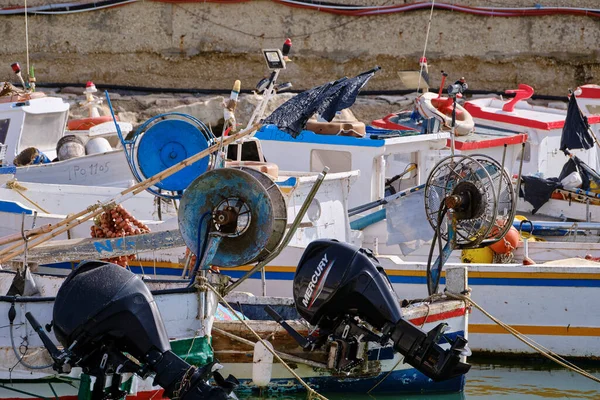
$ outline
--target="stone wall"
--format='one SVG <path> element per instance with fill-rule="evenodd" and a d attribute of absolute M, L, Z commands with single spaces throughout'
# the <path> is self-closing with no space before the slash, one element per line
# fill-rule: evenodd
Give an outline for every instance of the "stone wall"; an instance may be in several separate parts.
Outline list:
<path fill-rule="evenodd" d="M 81 83 L 91 79 L 97 84 L 174 88 L 229 89 L 235 79 L 242 79 L 242 89 L 251 89 L 267 72 L 259 49 L 266 47 L 279 48 L 286 37 L 293 39 L 292 62 L 279 79 L 292 81 L 296 89 L 304 89 L 344 75 L 352 75 L 379 65 L 384 68 L 369 83 L 367 88 L 373 90 L 399 90 L 398 70 L 418 69 L 418 60 L 423 51 L 429 15 L 428 10 L 378 16 L 354 17 L 289 7 L 266 0 L 236 4 L 139 2 L 115 8 L 67 15 L 29 15 L 30 62 L 35 65 L 38 82 Z M 427 54 L 433 86 L 439 85 L 439 70 L 444 69 L 452 80 L 464 75 L 473 90 L 503 90 L 524 82 L 532 85 L 538 94 L 564 95 L 567 88 L 586 83 L 600 83 L 600 58 L 597 44 L 600 40 L 600 18 L 562 15 L 512 18 L 487 17 L 437 10 L 433 14 Z M 13 80 L 8 64 L 17 61 L 26 66 L 24 16 L 0 16 L 0 56 L 6 67 L 0 67 L 0 80 Z M 545 6 L 566 5 L 574 7 L 597 6 L 597 0 L 562 1 L 542 1 Z M 357 4 L 405 3 L 399 1 L 351 0 Z M 506 6 L 532 6 L 534 1 L 512 0 Z M 461 5 L 489 5 L 490 1 L 460 0 Z M 47 0 L 29 0 L 29 5 L 48 4 Z M 22 5 L 22 1 L 8 0 L 11 5 Z M 55 4 L 67 0 L 49 0 Z"/>

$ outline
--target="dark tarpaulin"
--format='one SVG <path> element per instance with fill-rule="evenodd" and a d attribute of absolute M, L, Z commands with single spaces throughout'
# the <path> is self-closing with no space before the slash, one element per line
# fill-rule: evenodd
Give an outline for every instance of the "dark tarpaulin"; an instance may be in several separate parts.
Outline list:
<path fill-rule="evenodd" d="M 576 171 L 580 174 L 582 181 L 581 189 L 586 190 L 590 190 L 593 182 L 595 187 L 600 187 L 600 175 L 575 155 L 571 155 L 569 159 L 565 164 L 558 179 L 561 180 L 563 179 L 571 173 Z"/>
<path fill-rule="evenodd" d="M 380 67 L 377 67 L 372 70 L 361 74 L 353 78 L 343 78 L 334 82 L 330 82 L 301 93 L 286 102 L 279 107 L 269 116 L 263 122 L 263 124 L 272 124 L 277 126 L 281 130 L 289 134 L 295 138 L 304 128 L 309 118 L 316 113 L 320 114 L 325 120 L 330 121 L 334 118 L 336 112 L 349 107 L 354 103 L 360 90 Z"/>
<path fill-rule="evenodd" d="M 590 127 L 586 117 L 582 115 L 578 107 L 574 93 L 572 94 L 569 103 L 566 117 L 561 137 L 560 150 L 565 151 L 568 149 L 588 149 L 593 147 L 594 141 L 589 131 Z"/>
<path fill-rule="evenodd" d="M 550 198 L 554 190 L 563 187 L 562 183 L 556 178 L 545 179 L 533 176 L 522 176 L 522 183 L 521 190 L 519 194 L 522 197 L 533 206 L 532 214 L 535 214 Z"/>

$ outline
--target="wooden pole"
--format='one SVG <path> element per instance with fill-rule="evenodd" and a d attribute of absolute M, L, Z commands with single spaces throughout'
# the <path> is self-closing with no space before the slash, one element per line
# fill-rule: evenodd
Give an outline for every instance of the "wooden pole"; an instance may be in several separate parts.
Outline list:
<path fill-rule="evenodd" d="M 138 194 L 175 173 L 218 150 L 220 146 L 229 144 L 251 133 L 259 127 L 260 123 L 256 123 L 251 126 L 227 138 L 221 142 L 215 144 L 202 151 L 143 181 L 124 190 L 115 197 L 102 203 L 93 205 L 51 226 L 49 234 L 41 234 L 27 243 L 27 248 L 31 248 L 43 243 L 88 220 L 103 212 L 106 207 L 111 207 L 117 204 L 121 203 Z M 25 244 L 23 238 L 15 244 L 4 249 L 0 250 L 0 264 L 4 263 L 21 254 L 25 251 Z"/>

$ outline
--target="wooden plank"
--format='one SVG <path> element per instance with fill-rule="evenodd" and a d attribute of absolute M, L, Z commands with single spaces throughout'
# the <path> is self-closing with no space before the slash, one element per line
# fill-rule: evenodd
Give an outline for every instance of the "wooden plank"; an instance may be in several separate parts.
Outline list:
<path fill-rule="evenodd" d="M 27 257 L 28 261 L 44 264 L 89 259 L 102 259 L 134 254 L 147 251 L 159 250 L 185 246 L 179 230 L 166 230 L 168 231 L 155 232 L 139 235 L 108 239 L 109 238 L 86 238 L 50 241 L 29 250 Z"/>

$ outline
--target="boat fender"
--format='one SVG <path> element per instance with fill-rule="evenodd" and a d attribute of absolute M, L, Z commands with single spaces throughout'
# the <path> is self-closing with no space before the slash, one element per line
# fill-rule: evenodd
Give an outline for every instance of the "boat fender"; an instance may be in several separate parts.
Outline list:
<path fill-rule="evenodd" d="M 85 151 L 87 155 L 95 154 L 99 154 L 109 152 L 113 150 L 109 142 L 106 138 L 100 137 L 96 137 L 98 138 L 93 138 L 88 141 L 85 146 Z"/>
<path fill-rule="evenodd" d="M 427 92 L 415 99 L 415 106 L 419 113 L 426 119 L 435 118 L 448 128 L 452 128 L 452 120 L 453 100 L 449 98 L 438 97 L 437 93 Z M 457 103 L 456 108 L 455 134 L 459 136 L 471 134 L 474 130 L 475 123 L 470 113 L 463 107 Z"/>
<path fill-rule="evenodd" d="M 56 150 L 59 161 L 67 160 L 73 158 L 80 157 L 85 155 L 85 147 L 82 139 L 77 136 L 73 135 L 65 135 L 58 141 Z"/>
<path fill-rule="evenodd" d="M 519 232 L 515 227 L 511 226 L 511 227 L 508 231 L 504 237 L 497 242 L 488 247 L 493 250 L 496 254 L 508 254 L 517 248 L 519 240 Z"/>
<path fill-rule="evenodd" d="M 258 387 L 266 387 L 270 382 L 272 378 L 273 355 L 261 341 L 255 343 L 254 348 L 252 375 L 252 383 Z M 272 343 L 264 341 L 272 350 L 273 348 Z"/>

